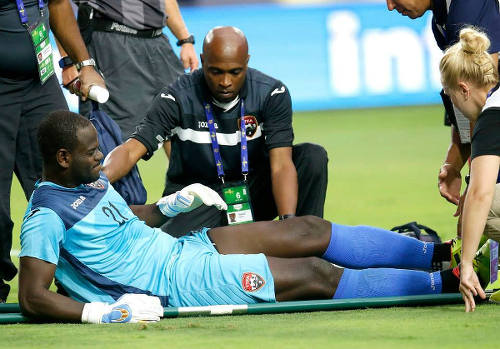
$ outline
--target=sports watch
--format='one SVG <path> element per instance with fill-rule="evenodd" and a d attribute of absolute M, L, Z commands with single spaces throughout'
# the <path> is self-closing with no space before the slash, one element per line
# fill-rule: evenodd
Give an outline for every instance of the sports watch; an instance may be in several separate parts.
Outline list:
<path fill-rule="evenodd" d="M 96 66 L 96 63 L 94 59 L 92 58 L 88 58 L 90 59 L 84 60 L 75 64 L 75 66 L 78 71 L 82 68 L 86 66 Z"/>
<path fill-rule="evenodd" d="M 61 69 L 63 69 L 70 66 L 74 65 L 73 61 L 72 60 L 69 56 L 64 56 L 66 57 L 62 57 L 59 61 L 59 65 Z"/>
<path fill-rule="evenodd" d="M 189 43 L 193 44 L 195 43 L 195 39 L 193 35 L 191 35 L 184 39 L 182 39 L 177 41 L 176 45 L 179 47 L 185 44 Z"/>

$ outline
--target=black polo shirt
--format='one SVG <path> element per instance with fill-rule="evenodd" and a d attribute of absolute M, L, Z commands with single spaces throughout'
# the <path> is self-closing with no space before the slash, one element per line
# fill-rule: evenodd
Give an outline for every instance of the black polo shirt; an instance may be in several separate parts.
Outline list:
<path fill-rule="evenodd" d="M 172 142 L 172 152 L 167 175 L 170 182 L 187 185 L 191 183 L 198 182 L 209 185 L 219 183 L 203 103 L 212 100 L 201 69 L 189 75 L 183 76 L 156 96 L 146 117 L 131 137 L 143 143 L 147 149 L 146 160 L 150 158 L 160 142 L 169 137 Z M 240 95 L 240 102 L 227 112 L 211 103 L 223 165 L 227 180 L 241 179 L 240 140 L 239 124 L 241 101 L 244 99 L 246 131 L 248 143 L 249 167 L 249 175 L 268 164 L 268 150 L 277 147 L 291 147 L 293 142 L 292 115 L 291 98 L 288 89 L 283 83 L 256 70 L 249 68 Z"/>

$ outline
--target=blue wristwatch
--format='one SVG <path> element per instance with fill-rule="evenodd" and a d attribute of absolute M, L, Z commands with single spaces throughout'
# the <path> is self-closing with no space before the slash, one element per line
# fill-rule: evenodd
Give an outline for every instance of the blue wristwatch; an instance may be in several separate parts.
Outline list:
<path fill-rule="evenodd" d="M 69 56 L 64 56 L 66 57 L 62 57 L 59 61 L 59 65 L 61 69 L 63 69 L 67 67 L 72 66 L 74 64 L 72 60 Z"/>

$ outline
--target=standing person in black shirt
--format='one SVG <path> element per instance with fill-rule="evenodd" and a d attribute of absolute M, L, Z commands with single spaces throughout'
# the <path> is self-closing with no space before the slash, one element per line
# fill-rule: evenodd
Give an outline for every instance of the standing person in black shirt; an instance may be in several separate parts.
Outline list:
<path fill-rule="evenodd" d="M 172 151 L 164 194 L 176 192 L 186 185 L 197 182 L 207 185 L 224 195 L 229 205 L 227 216 L 209 208 L 200 208 L 188 214 L 182 214 L 169 221 L 164 230 L 175 235 L 204 226 L 215 227 L 220 225 L 273 219 L 279 215 L 281 219 L 296 215 L 310 214 L 322 217 L 327 183 L 327 153 L 321 146 L 310 144 L 292 146 L 293 138 L 291 98 L 288 90 L 283 83 L 254 69 L 248 68 L 249 57 L 247 40 L 239 29 L 232 27 L 218 27 L 211 30 L 205 38 L 201 58 L 203 69 L 183 77 L 157 95 L 146 117 L 129 140 L 109 154 L 104 163 L 104 172 L 112 182 L 124 176 L 140 158 L 149 159 L 162 141 L 168 137 L 172 140 Z"/>
<path fill-rule="evenodd" d="M 470 28 L 460 30 L 460 41 L 448 49 L 441 61 L 440 68 L 443 85 L 445 92 L 451 99 L 453 103 L 474 125 L 471 146 L 470 182 L 467 191 L 462 216 L 462 253 L 460 273 L 460 289 L 466 305 L 466 311 L 472 311 L 476 308 L 473 296 L 479 295 L 484 298 L 485 294 L 473 269 L 473 261 L 483 231 L 490 238 L 498 242 L 500 238 L 500 184 L 496 183 L 500 165 L 500 93 L 498 87 L 499 76 L 495 61 L 487 51 L 490 45 L 487 35 Z"/>
<path fill-rule="evenodd" d="M 0 163 L 2 167 L 0 171 L 0 303 L 6 300 L 10 287 L 2 280 L 10 280 L 15 276 L 17 271 L 10 258 L 13 223 L 10 217 L 10 194 L 13 172 L 17 177 L 28 200 L 33 190 L 35 182 L 42 175 L 42 160 L 36 140 L 36 133 L 40 122 L 49 112 L 59 109 L 68 109 L 54 72 L 51 47 L 48 36 L 50 28 L 71 57 L 80 67 L 79 76 L 81 83 L 81 95 L 84 100 L 91 85 L 104 85 L 103 81 L 92 65 L 92 61 L 82 40 L 68 0 L 0 0 Z"/>

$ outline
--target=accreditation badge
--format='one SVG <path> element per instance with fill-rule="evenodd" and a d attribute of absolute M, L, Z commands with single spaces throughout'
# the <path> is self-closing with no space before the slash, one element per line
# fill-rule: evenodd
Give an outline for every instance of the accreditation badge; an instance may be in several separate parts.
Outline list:
<path fill-rule="evenodd" d="M 244 224 L 254 222 L 248 186 L 243 182 L 240 183 L 228 183 L 222 190 L 224 199 L 228 207 L 227 212 L 227 219 L 228 225 Z"/>
<path fill-rule="evenodd" d="M 54 73 L 54 69 L 52 55 L 52 47 L 50 43 L 49 36 L 49 29 L 46 23 L 42 21 L 35 24 L 27 28 L 33 43 L 36 57 L 39 75 L 42 86 Z"/>

